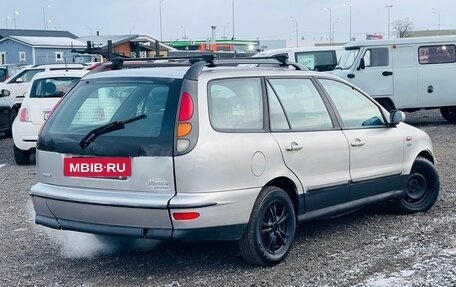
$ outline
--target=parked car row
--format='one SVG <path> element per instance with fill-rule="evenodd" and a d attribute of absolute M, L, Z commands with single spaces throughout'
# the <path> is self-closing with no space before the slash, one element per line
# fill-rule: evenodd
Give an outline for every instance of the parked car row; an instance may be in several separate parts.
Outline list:
<path fill-rule="evenodd" d="M 12 125 L 19 111 L 22 102 L 26 94 L 30 87 L 33 77 L 38 73 L 48 71 L 82 70 L 88 67 L 87 65 L 83 64 L 43 64 L 39 65 L 34 65 L 25 67 L 4 82 L 0 84 L 0 90 L 7 90 L 9 95 L 7 96 L 0 97 L 0 109 L 2 115 L 0 119 L 0 132 L 4 132 L 7 136 L 11 136 L 12 132 Z"/>
<path fill-rule="evenodd" d="M 271 66 L 261 66 L 265 59 L 250 59 L 252 66 L 233 66 L 233 60 L 224 62 L 207 56 L 197 60 L 193 58 L 183 67 L 176 67 L 174 63 L 160 67 L 101 72 L 87 75 L 66 94 L 47 119 L 47 110 L 25 113 L 20 118 L 46 120 L 36 145 L 38 183 L 30 189 L 37 223 L 54 229 L 71 230 L 96 234 L 167 240 L 237 240 L 243 258 L 253 265 L 272 266 L 284 260 L 292 247 L 297 223 L 317 218 L 342 214 L 373 203 L 389 201 L 402 213 L 425 212 L 433 206 L 439 194 L 439 177 L 436 169 L 431 140 L 423 131 L 403 123 L 405 116 L 401 111 L 388 111 L 357 87 L 333 75 L 309 71 L 303 65 L 288 62 L 283 57 Z M 37 76 L 30 92 L 30 99 L 45 92 L 46 81 Z"/>

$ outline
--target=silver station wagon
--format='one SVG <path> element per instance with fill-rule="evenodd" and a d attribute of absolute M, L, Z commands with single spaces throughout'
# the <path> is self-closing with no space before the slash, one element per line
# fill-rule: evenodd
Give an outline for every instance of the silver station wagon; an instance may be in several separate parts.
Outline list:
<path fill-rule="evenodd" d="M 37 143 L 38 183 L 30 189 L 36 214 L 36 223 L 53 228 L 116 236 L 187 241 L 224 240 L 238 241 L 242 256 L 251 264 L 271 266 L 284 260 L 292 247 L 297 223 L 317 218 L 339 215 L 377 202 L 388 201 L 402 213 L 425 212 L 433 206 L 439 194 L 439 177 L 435 167 L 431 139 L 423 131 L 403 123 L 405 116 L 401 111 L 388 112 L 367 95 L 346 81 L 327 74 L 307 71 L 298 64 L 289 62 L 285 58 L 245 60 L 250 63 L 276 63 L 267 67 L 233 66 L 234 60 L 218 61 L 207 55 L 201 59 L 190 59 L 188 65 L 160 63 L 160 67 L 111 71 L 87 75 L 64 97 L 44 125 Z"/>

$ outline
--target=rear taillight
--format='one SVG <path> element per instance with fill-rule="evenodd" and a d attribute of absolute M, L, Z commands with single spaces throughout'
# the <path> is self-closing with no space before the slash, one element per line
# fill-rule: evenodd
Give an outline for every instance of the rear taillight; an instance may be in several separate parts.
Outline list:
<path fill-rule="evenodd" d="M 197 212 L 176 212 L 172 214 L 174 215 L 173 216 L 174 220 L 180 221 L 183 220 L 192 220 L 196 219 L 201 215 Z"/>
<path fill-rule="evenodd" d="M 186 137 L 190 135 L 192 130 L 192 126 L 191 122 L 190 122 L 193 116 L 194 112 L 194 106 L 193 102 L 192 97 L 188 92 L 184 92 L 182 95 L 180 107 L 179 111 L 177 131 L 177 151 L 182 152 L 186 150 L 190 145 L 190 140 Z"/>
<path fill-rule="evenodd" d="M 26 108 L 21 108 L 19 112 L 19 121 L 24 122 L 30 122 L 30 118 L 28 109 Z"/>

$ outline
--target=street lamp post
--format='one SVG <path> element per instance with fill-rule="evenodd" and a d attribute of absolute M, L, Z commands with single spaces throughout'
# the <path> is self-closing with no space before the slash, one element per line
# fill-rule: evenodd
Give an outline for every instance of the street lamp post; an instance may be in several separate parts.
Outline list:
<path fill-rule="evenodd" d="M 329 21 L 330 19 L 329 24 L 329 42 L 332 43 L 332 10 L 329 8 L 324 8 L 324 10 L 329 12 L 329 17 L 330 15 Z"/>
<path fill-rule="evenodd" d="M 386 5 L 385 8 L 387 8 L 388 14 L 388 39 L 390 39 L 390 25 L 391 27 L 390 20 L 390 9 L 394 6 L 392 5 Z"/>
<path fill-rule="evenodd" d="M 338 18 L 334 20 L 332 24 L 332 37 L 334 43 L 335 35 L 335 25 L 338 21 L 339 20 Z"/>
<path fill-rule="evenodd" d="M 8 29 L 8 21 L 12 18 L 9 16 L 8 15 L 5 19 L 6 29 Z"/>
<path fill-rule="evenodd" d="M 90 35 L 93 36 L 93 31 L 91 27 L 92 26 L 90 26 L 87 24 L 85 24 L 86 30 L 87 28 L 90 32 Z"/>
<path fill-rule="evenodd" d="M 45 9 L 47 8 L 51 8 L 51 5 L 49 4 L 47 5 L 42 8 L 43 16 L 43 21 L 44 29 L 47 30 L 48 28 L 48 26 L 46 18 L 46 14 Z"/>
<path fill-rule="evenodd" d="M 235 38 L 235 0 L 232 0 L 232 43 L 233 57 L 236 58 Z"/>
<path fill-rule="evenodd" d="M 167 0 L 159 0 L 159 13 L 160 29 L 160 40 L 162 43 L 163 39 L 163 34 L 162 17 L 162 4 Z"/>
<path fill-rule="evenodd" d="M 350 4 L 346 3 L 345 2 L 344 6 L 348 6 L 349 8 L 349 42 L 353 41 L 352 40 L 352 6 Z"/>
<path fill-rule="evenodd" d="M 296 47 L 299 47 L 299 36 L 298 23 L 297 19 L 293 18 L 295 17 L 290 17 L 293 22 L 295 22 L 295 26 L 296 38 Z"/>
<path fill-rule="evenodd" d="M 434 15 L 435 13 L 438 17 L 438 30 L 442 29 L 441 28 L 440 23 L 441 25 L 440 18 L 440 13 L 437 9 L 433 8 L 432 8 Z"/>
<path fill-rule="evenodd" d="M 16 15 L 17 15 L 21 14 L 17 11 L 16 10 L 13 14 L 14 29 L 17 29 L 16 20 Z"/>

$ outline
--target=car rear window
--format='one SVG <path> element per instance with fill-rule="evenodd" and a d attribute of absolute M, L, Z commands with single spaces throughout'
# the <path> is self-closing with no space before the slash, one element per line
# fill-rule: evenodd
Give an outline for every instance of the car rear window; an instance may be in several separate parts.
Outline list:
<path fill-rule="evenodd" d="M 56 77 L 52 78 L 46 78 L 35 80 L 31 89 L 30 98 L 42 98 L 61 97 L 69 91 L 80 79 L 80 77 Z"/>
<path fill-rule="evenodd" d="M 182 80 L 172 79 L 148 78 L 144 79 L 126 80 L 110 79 L 82 81 L 65 97 L 45 126 L 38 143 L 38 149 L 53 150 L 66 153 L 118 156 L 172 156 L 175 122 L 178 97 Z M 114 121 L 123 121 L 145 114 L 145 118 L 126 124 L 123 129 L 107 133 L 100 136 L 86 149 L 82 149 L 78 144 L 82 138 L 94 129 Z"/>

